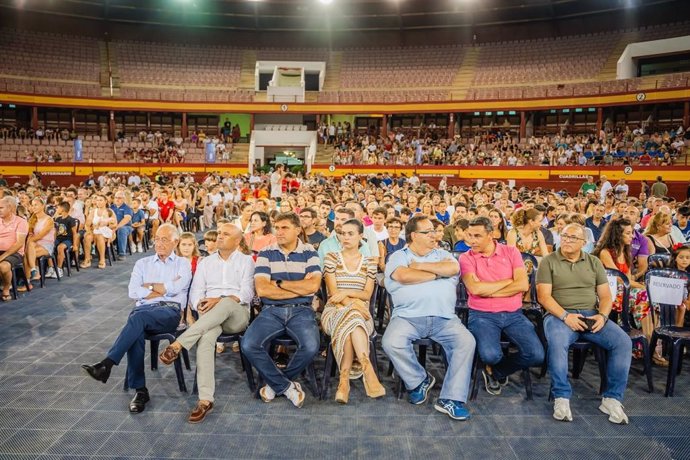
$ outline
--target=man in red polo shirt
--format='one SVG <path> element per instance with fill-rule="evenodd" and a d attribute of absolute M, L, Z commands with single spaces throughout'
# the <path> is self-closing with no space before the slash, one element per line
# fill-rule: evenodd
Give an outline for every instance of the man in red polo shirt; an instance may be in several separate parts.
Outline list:
<path fill-rule="evenodd" d="M 526 270 L 520 254 L 516 248 L 497 243 L 492 239 L 493 225 L 487 217 L 478 217 L 471 221 L 465 233 L 465 241 L 472 249 L 460 256 L 461 275 L 468 292 L 469 317 L 468 328 L 475 338 L 479 355 L 486 367 L 482 371 L 487 392 L 498 396 L 509 375 L 519 370 L 539 365 L 544 361 L 544 348 L 537 335 L 534 326 L 525 316 L 522 311 L 522 295 L 529 290 L 529 282 Z M 518 347 L 518 353 L 504 353 L 500 344 L 502 334 Z"/>
<path fill-rule="evenodd" d="M 28 233 L 28 224 L 26 220 L 16 214 L 16 200 L 11 196 L 5 196 L 0 201 L 0 275 L 2 279 L 2 295 L 1 300 L 6 301 L 11 300 L 10 289 L 12 284 L 13 268 L 23 261 L 25 239 Z"/>
<path fill-rule="evenodd" d="M 169 199 L 169 192 L 165 189 L 161 189 L 159 192 L 159 198 L 157 201 L 159 212 L 159 217 L 162 223 L 173 223 L 173 220 L 175 205 L 173 201 Z"/>

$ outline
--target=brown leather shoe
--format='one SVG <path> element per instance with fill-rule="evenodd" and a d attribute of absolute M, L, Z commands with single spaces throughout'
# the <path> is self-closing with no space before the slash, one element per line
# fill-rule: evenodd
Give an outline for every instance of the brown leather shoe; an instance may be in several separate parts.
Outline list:
<path fill-rule="evenodd" d="M 169 344 L 159 356 L 161 362 L 166 365 L 171 365 L 178 357 L 180 352 L 170 345 Z"/>
<path fill-rule="evenodd" d="M 200 401 L 197 404 L 197 405 L 188 418 L 188 422 L 193 424 L 202 422 L 205 418 L 207 414 L 213 410 L 214 405 L 212 402 L 205 404 Z"/>

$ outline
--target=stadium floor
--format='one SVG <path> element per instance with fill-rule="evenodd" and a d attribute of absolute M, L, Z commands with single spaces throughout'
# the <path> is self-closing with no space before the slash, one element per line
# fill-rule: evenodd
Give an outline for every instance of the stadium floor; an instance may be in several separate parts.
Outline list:
<path fill-rule="evenodd" d="M 228 350 L 217 360 L 216 408 L 201 425 L 189 425 L 185 419 L 197 400 L 194 395 L 179 393 L 173 369 L 160 364 L 158 372 L 147 369 L 147 383 L 152 399 L 144 413 L 131 415 L 126 407 L 133 394 L 123 392 L 124 365 L 115 368 L 107 385 L 99 383 L 83 375 L 79 365 L 102 359 L 132 308 L 125 292 L 133 259 L 104 270 L 91 269 L 61 281 L 49 280 L 50 289 L 37 289 L 20 300 L 0 305 L 0 459 L 161 458 L 389 458 L 398 460 L 410 458 L 591 459 L 635 458 L 644 459 L 690 458 L 690 374 L 686 370 L 678 377 L 675 398 L 663 398 L 664 370 L 654 367 L 656 392 L 649 396 L 635 363 L 624 403 L 631 422 L 626 426 L 612 425 L 598 410 L 598 369 L 590 357 L 580 380 L 574 382 L 575 394 L 571 402 L 574 418 L 571 424 L 551 419 L 552 404 L 547 401 L 548 379 L 533 378 L 534 401 L 525 401 L 523 387 L 515 377 L 499 397 L 491 397 L 481 388 L 477 402 L 471 402 L 472 420 L 458 423 L 433 410 L 432 401 L 420 407 L 394 398 L 394 381 L 386 376 L 387 397 L 376 401 L 365 398 L 361 382 L 354 383 L 349 405 L 341 406 L 331 400 L 319 402 L 309 393 L 301 411 L 281 397 L 268 405 L 250 395 L 238 355 Z M 432 373 L 443 375 L 438 360 L 432 358 Z M 187 385 L 191 391 L 194 374 L 185 370 Z M 382 373 L 389 363 L 379 350 Z M 317 374 L 321 373 L 324 359 L 318 358 Z M 438 388 L 432 390 L 432 399 L 438 397 Z M 329 394 L 334 394 L 337 378 Z"/>

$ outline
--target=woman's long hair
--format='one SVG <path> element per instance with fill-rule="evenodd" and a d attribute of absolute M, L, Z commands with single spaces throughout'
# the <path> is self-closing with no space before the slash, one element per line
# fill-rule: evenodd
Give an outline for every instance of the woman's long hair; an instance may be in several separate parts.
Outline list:
<path fill-rule="evenodd" d="M 609 250 L 612 254 L 615 262 L 622 252 L 628 267 L 632 268 L 632 258 L 631 245 L 623 243 L 623 232 L 625 227 L 632 226 L 631 222 L 627 219 L 612 219 L 606 226 L 592 254 L 598 257 L 603 250 Z"/>

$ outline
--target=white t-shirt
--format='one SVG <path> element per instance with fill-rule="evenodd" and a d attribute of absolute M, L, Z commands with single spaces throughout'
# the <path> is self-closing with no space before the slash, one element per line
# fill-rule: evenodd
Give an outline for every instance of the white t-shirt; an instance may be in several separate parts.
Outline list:
<path fill-rule="evenodd" d="M 142 207 L 148 209 L 149 213 L 149 219 L 154 219 L 154 220 L 159 218 L 159 210 L 157 202 L 154 200 L 148 200 L 150 201 L 146 204 L 142 204 Z"/>
<path fill-rule="evenodd" d="M 270 193 L 271 198 L 280 198 L 282 195 L 281 175 L 277 170 L 271 174 L 270 178 L 271 188 L 271 195 Z"/>

